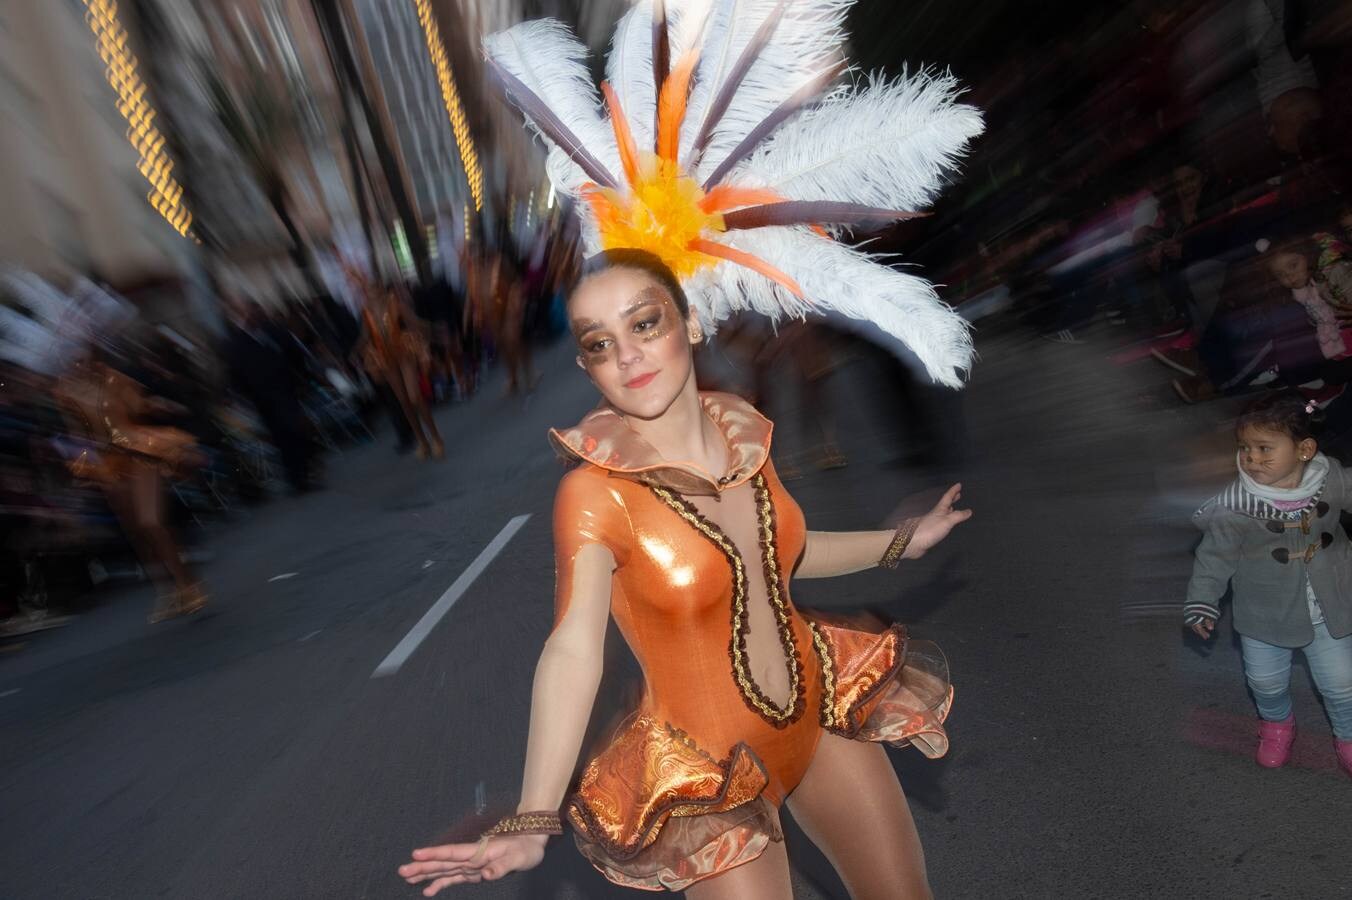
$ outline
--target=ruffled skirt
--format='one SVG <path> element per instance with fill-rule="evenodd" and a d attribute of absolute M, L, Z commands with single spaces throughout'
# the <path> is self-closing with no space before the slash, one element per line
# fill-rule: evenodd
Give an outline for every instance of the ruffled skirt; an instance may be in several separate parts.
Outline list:
<path fill-rule="evenodd" d="M 682 890 L 693 883 L 757 858 L 771 840 L 781 840 L 775 806 L 764 792 L 770 780 L 765 765 L 745 743 L 738 743 L 718 760 L 681 730 L 640 710 L 626 722 L 605 749 L 588 764 L 566 809 L 581 852 L 609 881 L 645 890 Z M 943 727 L 953 697 L 945 658 L 933 643 L 910 641 L 904 628 L 896 625 L 880 635 L 808 620 L 822 683 L 819 723 L 824 730 L 852 739 L 915 747 L 931 759 L 945 754 L 949 742 Z"/>

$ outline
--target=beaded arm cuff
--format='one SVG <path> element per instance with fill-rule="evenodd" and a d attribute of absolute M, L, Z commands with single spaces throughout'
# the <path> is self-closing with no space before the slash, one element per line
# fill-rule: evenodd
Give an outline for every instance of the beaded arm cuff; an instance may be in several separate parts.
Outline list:
<path fill-rule="evenodd" d="M 499 835 L 541 834 L 548 835 L 559 835 L 563 834 L 561 818 L 558 812 L 550 811 L 536 811 L 516 814 L 502 819 L 492 828 L 482 834 L 482 838 Z"/>
<path fill-rule="evenodd" d="M 920 522 L 920 518 L 911 518 L 903 521 L 896 530 L 892 539 L 887 548 L 879 560 L 878 565 L 883 568 L 896 569 L 910 543 Z"/>
<path fill-rule="evenodd" d="M 472 865 L 477 864 L 484 855 L 491 837 L 502 836 L 540 834 L 545 835 L 562 835 L 561 817 L 557 811 L 535 811 L 513 815 L 502 819 L 490 829 L 481 834 L 476 852 L 468 862 Z"/>

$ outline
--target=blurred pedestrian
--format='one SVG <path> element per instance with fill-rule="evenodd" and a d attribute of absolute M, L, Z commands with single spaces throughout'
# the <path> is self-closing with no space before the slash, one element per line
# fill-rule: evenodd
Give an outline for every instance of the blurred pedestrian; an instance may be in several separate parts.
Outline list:
<path fill-rule="evenodd" d="M 385 385 L 401 411 L 414 441 L 418 459 L 444 458 L 444 446 L 424 390 L 424 384 L 430 365 L 430 353 L 427 342 L 393 288 L 381 289 L 368 285 L 362 316 L 365 330 L 358 346 L 358 353 L 372 379 Z"/>
<path fill-rule="evenodd" d="M 287 349 L 294 344 L 287 335 L 270 322 L 262 305 L 235 301 L 227 305 L 231 315 L 231 325 L 225 344 L 225 357 L 231 384 L 255 408 L 280 456 L 288 483 L 295 492 L 302 493 L 315 488 L 311 470 L 314 449 L 301 401 L 293 363 L 294 356 Z"/>
<path fill-rule="evenodd" d="M 149 577 L 163 585 L 149 619 L 152 623 L 200 610 L 208 600 L 205 591 L 183 558 L 165 513 L 165 480 L 205 462 L 193 436 L 178 428 L 150 423 L 156 415 L 174 412 L 163 399 L 147 395 L 141 385 L 108 363 L 104 351 L 90 350 L 55 384 L 54 395 L 68 418 L 70 430 L 81 442 L 69 462 L 73 474 L 98 484 Z"/>

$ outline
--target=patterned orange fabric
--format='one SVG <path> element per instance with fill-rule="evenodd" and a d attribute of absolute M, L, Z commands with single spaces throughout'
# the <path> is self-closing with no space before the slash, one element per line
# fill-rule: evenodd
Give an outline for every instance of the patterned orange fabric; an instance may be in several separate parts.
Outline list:
<path fill-rule="evenodd" d="M 780 483 L 769 460 L 770 424 L 745 402 L 729 395 L 703 394 L 702 405 L 729 445 L 729 473 L 719 480 L 693 464 L 665 461 L 609 408 L 596 409 L 577 428 L 550 433 L 557 449 L 586 463 L 566 476 L 554 504 L 557 578 L 556 619 L 568 606 L 573 559 L 586 543 L 603 543 L 617 561 L 611 587 L 611 615 L 642 668 L 646 688 L 637 712 L 587 764 L 567 810 L 583 852 L 612 882 L 651 889 L 676 889 L 755 858 L 777 835 L 775 809 L 803 778 L 823 730 L 897 744 L 915 742 L 927 753 L 947 746 L 941 725 L 950 695 L 945 671 L 925 665 L 912 674 L 904 629 L 879 635 L 811 621 L 794 608 L 787 585 L 807 538 L 802 512 Z M 761 687 L 750 673 L 783 667 L 785 698 Z M 766 630 L 750 641 L 752 613 Z M 764 656 L 752 667 L 754 653 L 780 653 L 781 663 Z"/>

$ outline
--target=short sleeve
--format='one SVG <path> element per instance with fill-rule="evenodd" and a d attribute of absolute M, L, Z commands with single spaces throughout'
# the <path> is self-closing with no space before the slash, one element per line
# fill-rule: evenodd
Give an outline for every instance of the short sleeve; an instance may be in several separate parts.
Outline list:
<path fill-rule="evenodd" d="M 588 544 L 600 544 L 609 550 L 617 567 L 623 566 L 628 558 L 631 544 L 631 527 L 619 485 L 598 470 L 585 465 L 568 473 L 561 481 L 555 499 L 553 517 L 556 583 L 555 598 L 555 625 L 559 622 L 570 605 L 574 588 L 573 563 L 580 550 Z"/>

